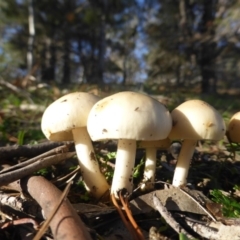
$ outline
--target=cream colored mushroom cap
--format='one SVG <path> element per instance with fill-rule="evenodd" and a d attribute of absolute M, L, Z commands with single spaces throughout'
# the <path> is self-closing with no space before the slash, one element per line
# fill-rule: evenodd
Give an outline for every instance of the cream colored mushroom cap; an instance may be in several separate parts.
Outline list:
<path fill-rule="evenodd" d="M 154 140 L 165 139 L 168 135 L 171 129 L 172 125 L 171 115 L 164 105 L 152 97 L 143 94 L 127 91 L 125 92 L 120 92 L 112 95 L 101 100 L 94 105 L 89 114 L 87 126 L 88 131 L 93 141 L 99 140 L 114 139 L 145 140 Z"/>
<path fill-rule="evenodd" d="M 88 115 L 92 107 L 100 98 L 92 94 L 83 92 L 75 92 L 63 96 L 55 101 L 47 107 L 42 117 L 41 126 L 42 131 L 46 137 L 50 140 L 55 141 L 70 141 L 74 139 L 72 135 L 71 130 L 75 128 L 86 127 Z"/>
<path fill-rule="evenodd" d="M 230 120 L 228 125 L 227 134 L 228 137 L 231 142 L 239 143 L 240 141 L 240 112 L 238 112 L 234 114 Z"/>
<path fill-rule="evenodd" d="M 203 101 L 199 100 L 189 100 L 176 107 L 171 113 L 173 121 L 173 127 L 169 135 L 169 139 L 186 139 L 199 140 L 203 139 L 210 140 L 219 140 L 223 138 L 225 134 L 226 128 L 224 121 L 218 111 L 213 107 L 207 103 Z"/>

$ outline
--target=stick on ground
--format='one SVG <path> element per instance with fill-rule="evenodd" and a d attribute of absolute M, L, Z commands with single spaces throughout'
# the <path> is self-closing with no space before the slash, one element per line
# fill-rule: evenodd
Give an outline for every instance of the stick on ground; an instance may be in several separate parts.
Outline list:
<path fill-rule="evenodd" d="M 2 186 L 10 183 L 27 176 L 34 173 L 34 172 L 46 167 L 56 164 L 62 161 L 70 158 L 74 156 L 75 154 L 75 152 L 66 152 L 68 153 L 64 153 L 58 154 L 41 159 L 31 164 L 19 169 L 5 173 L 1 174 L 0 177 L 0 186 Z"/>
<path fill-rule="evenodd" d="M 19 158 L 22 157 L 31 158 L 39 155 L 54 148 L 58 147 L 64 144 L 65 143 L 60 142 L 56 142 L 46 141 L 46 142 L 34 145 L 20 145 L 22 146 L 16 145 L 12 146 L 0 147 L 0 159 L 3 160 L 10 160 L 17 157 Z"/>

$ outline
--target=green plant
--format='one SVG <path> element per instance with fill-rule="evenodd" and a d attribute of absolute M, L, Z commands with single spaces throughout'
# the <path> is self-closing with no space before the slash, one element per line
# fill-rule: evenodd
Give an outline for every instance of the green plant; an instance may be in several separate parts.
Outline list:
<path fill-rule="evenodd" d="M 143 171 L 145 163 L 144 159 L 142 158 L 140 162 L 134 169 L 133 177 L 134 179 L 138 179 L 142 177 L 143 173 Z"/>
<path fill-rule="evenodd" d="M 50 171 L 50 169 L 48 168 L 44 168 L 39 170 L 34 174 L 42 176 L 47 176 Z"/>
<path fill-rule="evenodd" d="M 100 162 L 100 166 L 104 169 L 104 175 L 107 181 L 110 182 L 111 182 L 113 177 L 114 171 L 114 169 L 110 166 L 108 164 L 109 161 L 112 160 L 116 159 L 116 152 L 107 152 L 109 153 L 102 155 L 104 154 L 96 154 L 96 156 L 98 160 L 102 159 L 104 161 L 98 161 Z"/>
<path fill-rule="evenodd" d="M 9 94 L 4 100 L 2 103 L 4 108 L 9 108 L 9 106 L 14 105 L 12 106 L 19 107 L 22 101 L 22 99 L 20 99 L 17 95 L 11 94 Z"/>
<path fill-rule="evenodd" d="M 185 234 L 181 233 L 179 235 L 179 240 L 190 240 Z M 196 240 L 198 240 L 194 238 L 194 239 L 191 238 L 191 240 Z"/>
<path fill-rule="evenodd" d="M 91 198 L 89 194 L 90 193 L 86 191 L 85 185 L 83 181 L 81 180 L 80 180 L 76 182 L 76 184 L 78 188 L 78 190 L 79 190 L 81 191 L 80 198 L 81 201 L 89 202 L 90 198 Z M 83 190 L 85 191 L 82 191 Z"/>
<path fill-rule="evenodd" d="M 116 152 L 108 152 L 106 155 L 107 159 L 109 160 L 116 159 Z"/>
<path fill-rule="evenodd" d="M 222 193 L 223 192 L 217 189 L 215 189 L 210 192 L 210 193 L 213 197 L 212 198 L 213 201 L 222 205 L 222 212 L 225 217 L 230 217 L 239 218 L 240 216 L 240 203 L 232 196 L 227 196 Z"/>
<path fill-rule="evenodd" d="M 18 145 L 23 145 L 24 143 L 25 131 L 24 130 L 20 130 L 18 133 L 18 138 L 17 136 L 18 142 L 17 140 Z"/>

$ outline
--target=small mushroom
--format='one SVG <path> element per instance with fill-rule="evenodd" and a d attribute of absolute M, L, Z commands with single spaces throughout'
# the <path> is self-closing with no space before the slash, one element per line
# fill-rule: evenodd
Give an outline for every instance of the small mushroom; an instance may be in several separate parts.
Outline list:
<path fill-rule="evenodd" d="M 83 92 L 75 92 L 66 95 L 58 99 L 47 107 L 42 117 L 41 127 L 43 132 L 48 139 L 54 141 L 74 141 L 83 179 L 86 188 L 94 197 L 99 198 L 110 188 L 106 180 L 100 171 L 99 165 L 94 153 L 93 146 L 86 127 L 88 115 L 92 107 L 100 98 L 92 94 Z"/>
<path fill-rule="evenodd" d="M 225 124 L 221 116 L 218 111 L 207 103 L 203 101 L 199 100 L 190 100 L 183 103 L 173 110 L 171 114 L 173 121 L 173 127 L 169 135 L 169 138 L 174 140 L 178 139 L 183 140 L 182 146 L 180 152 L 175 170 L 172 184 L 177 187 L 186 184 L 190 162 L 194 152 L 196 144 L 198 140 L 219 140 L 223 138 L 225 134 L 226 129 Z"/>
<path fill-rule="evenodd" d="M 144 177 L 143 182 L 146 183 L 145 188 L 147 190 L 148 190 L 152 189 L 154 185 L 153 184 L 155 179 L 156 165 L 156 160 L 157 150 L 165 150 L 169 148 L 171 144 L 171 142 L 169 138 L 165 138 L 167 139 L 152 141 L 140 141 L 138 144 L 138 148 L 144 148 L 146 151 L 146 158 L 144 171 L 143 175 Z"/>
<path fill-rule="evenodd" d="M 120 92 L 105 98 L 96 103 L 90 111 L 88 119 L 87 128 L 93 141 L 112 139 L 117 139 L 118 143 L 117 154 L 114 173 L 111 190 L 111 193 L 118 197 L 117 192 L 125 187 L 129 193 L 131 192 L 133 187 L 133 171 L 135 162 L 136 150 L 136 140 L 149 141 L 153 141 L 166 138 L 171 130 L 172 125 L 170 113 L 168 111 L 160 102 L 148 96 L 139 93 L 127 91 L 128 92 Z"/>
<path fill-rule="evenodd" d="M 228 126 L 227 130 L 227 134 L 226 134 L 230 142 L 239 143 L 240 141 L 240 112 L 238 112 L 234 114 L 230 120 Z"/>

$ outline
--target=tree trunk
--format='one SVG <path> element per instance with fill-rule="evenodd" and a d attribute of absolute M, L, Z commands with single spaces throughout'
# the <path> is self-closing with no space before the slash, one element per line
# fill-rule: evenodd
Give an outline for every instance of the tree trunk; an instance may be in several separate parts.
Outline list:
<path fill-rule="evenodd" d="M 106 46 L 105 29 L 105 18 L 104 13 L 102 13 L 101 20 L 100 28 L 99 45 L 98 65 L 98 72 L 97 76 L 98 80 L 98 85 L 102 85 L 103 83 L 103 76 L 105 64 L 105 50 Z"/>
<path fill-rule="evenodd" d="M 55 75 L 56 59 L 56 50 L 55 43 L 52 41 L 54 40 L 52 40 L 50 48 L 51 57 L 50 60 L 49 72 L 49 76 L 50 76 L 52 81 L 55 81 Z"/>
<path fill-rule="evenodd" d="M 56 80 L 55 79 L 55 73 L 56 57 L 56 53 L 54 44 L 51 39 L 46 39 L 44 45 L 43 52 L 42 50 L 41 65 L 41 77 L 42 81 L 48 82 Z"/>
<path fill-rule="evenodd" d="M 214 66 L 211 66 L 211 64 L 203 64 L 200 66 L 201 70 L 202 79 L 201 86 L 201 91 L 204 95 L 205 93 L 207 94 L 211 93 L 213 94 L 217 92 L 216 85 L 217 82 L 215 74 L 215 70 Z"/>
<path fill-rule="evenodd" d="M 201 91 L 203 93 L 215 93 L 216 91 L 216 80 L 215 75 L 214 62 L 216 55 L 216 51 L 215 44 L 205 42 L 207 43 L 202 44 L 201 48 L 201 52 L 200 67 L 202 76 Z M 213 0 L 204 0 L 203 5 L 204 3 L 204 12 L 202 22 L 202 31 L 206 33 L 206 32 L 211 36 L 215 35 L 214 34 L 212 28 L 212 26 L 214 18 L 213 13 L 213 8 L 214 10 L 213 4 L 215 4 Z M 213 83 L 215 84 L 211 84 L 211 80 Z"/>
<path fill-rule="evenodd" d="M 200 66 L 202 79 L 201 84 L 201 92 L 204 93 L 209 93 L 209 82 L 211 81 L 209 81 L 211 77 L 210 76 L 210 71 L 206 68 L 209 67 L 203 64 Z"/>
<path fill-rule="evenodd" d="M 28 73 L 30 73 L 32 69 L 33 65 L 33 47 L 35 34 L 34 17 L 34 13 L 33 0 L 28 0 L 28 15 L 29 33 L 28 43 L 27 56 L 27 67 Z"/>
<path fill-rule="evenodd" d="M 70 83 L 70 58 L 69 54 L 70 56 L 69 45 L 69 39 L 67 34 L 66 34 L 64 42 L 64 50 L 63 48 L 64 53 L 62 54 L 64 54 L 63 59 L 63 72 L 62 83 L 65 84 Z"/>

